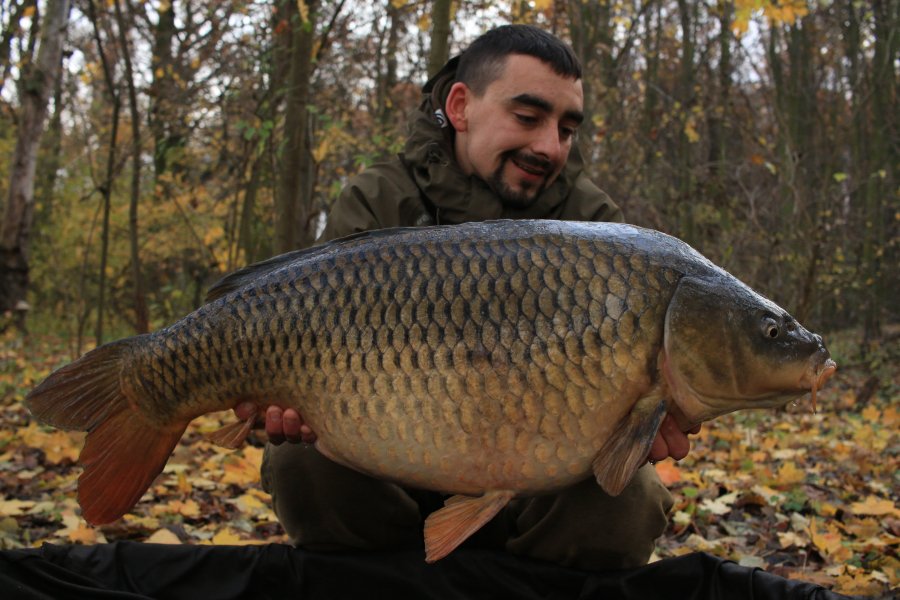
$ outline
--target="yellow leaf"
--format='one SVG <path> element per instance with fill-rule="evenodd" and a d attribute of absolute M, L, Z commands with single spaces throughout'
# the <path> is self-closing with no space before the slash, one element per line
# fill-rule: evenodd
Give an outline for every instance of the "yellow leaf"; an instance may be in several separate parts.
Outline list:
<path fill-rule="evenodd" d="M 216 533 L 210 542 L 215 545 L 256 545 L 268 543 L 264 540 L 254 539 L 246 539 L 242 538 L 240 533 L 230 528 L 226 528 Z"/>
<path fill-rule="evenodd" d="M 170 530 L 163 528 L 155 532 L 145 540 L 145 543 L 158 544 L 182 544 L 181 540 Z"/>
<path fill-rule="evenodd" d="M 875 516 L 892 515 L 900 517 L 900 511 L 895 507 L 894 502 L 889 499 L 882 499 L 870 494 L 864 502 L 858 502 L 851 504 L 850 509 L 855 515 L 868 515 Z"/>
<path fill-rule="evenodd" d="M 777 536 L 779 540 L 780 548 L 785 549 L 794 546 L 798 548 L 803 548 L 810 542 L 807 538 L 789 530 L 788 532 L 777 532 Z"/>
<path fill-rule="evenodd" d="M 99 541 L 97 530 L 82 523 L 79 523 L 78 527 L 68 533 L 68 540 L 74 543 L 95 544 Z"/>
<path fill-rule="evenodd" d="M 537 11 L 543 12 L 551 10 L 553 7 L 553 0 L 533 0 L 534 8 Z"/>
<path fill-rule="evenodd" d="M 693 119 L 690 119 L 685 123 L 684 132 L 690 143 L 694 143 L 699 142 L 700 136 L 695 127 Z"/>
<path fill-rule="evenodd" d="M 196 501 L 190 499 L 186 501 L 174 500 L 167 503 L 153 506 L 151 511 L 154 516 L 166 514 L 179 514 L 186 517 L 195 518 L 200 516 L 200 509 Z"/>
<path fill-rule="evenodd" d="M 178 472 L 177 481 L 177 488 L 180 493 L 187 495 L 192 491 L 192 486 L 186 475 L 184 471 Z"/>
<path fill-rule="evenodd" d="M 65 460 L 74 462 L 78 458 L 85 433 L 74 433 L 57 430 L 48 433 L 32 421 L 29 425 L 21 434 L 22 441 L 27 445 L 44 451 L 46 460 L 53 464 L 58 464 Z"/>
<path fill-rule="evenodd" d="M 331 137 L 325 136 L 321 141 L 312 153 L 313 158 L 316 163 L 320 163 L 324 161 L 330 151 L 330 147 L 331 145 L 330 141 Z"/>
<path fill-rule="evenodd" d="M 30 18 L 35 14 L 36 8 L 35 6 L 28 6 L 23 10 L 22 15 L 23 18 Z"/>
<path fill-rule="evenodd" d="M 852 595 L 855 597 L 877 597 L 883 590 L 883 584 L 861 571 L 856 573 L 847 573 L 838 577 L 835 589 L 838 593 Z"/>
<path fill-rule="evenodd" d="M 861 414 L 864 419 L 870 422 L 879 422 L 881 419 L 881 412 L 876 406 L 869 405 L 863 410 Z"/>
<path fill-rule="evenodd" d="M 818 529 L 816 519 L 814 518 L 810 522 L 809 533 L 812 541 L 822 554 L 837 564 L 845 561 L 852 557 L 852 551 L 843 545 L 843 537 L 834 525 L 828 524 L 823 531 Z"/>
<path fill-rule="evenodd" d="M 19 516 L 24 514 L 27 510 L 32 508 L 36 503 L 32 501 L 25 501 L 14 499 L 10 500 L 0 500 L 0 515 L 7 516 Z"/>
<path fill-rule="evenodd" d="M 785 485 L 790 485 L 802 482 L 805 478 L 805 472 L 797 467 L 797 466 L 793 461 L 789 461 L 782 464 L 782 465 L 778 470 L 776 476 L 777 483 Z"/>
<path fill-rule="evenodd" d="M 227 456 L 223 462 L 224 474 L 221 481 L 226 484 L 232 483 L 244 486 L 257 482 L 259 478 L 259 470 L 261 462 L 262 449 L 247 446 L 243 450 L 243 456 L 231 455 Z"/>

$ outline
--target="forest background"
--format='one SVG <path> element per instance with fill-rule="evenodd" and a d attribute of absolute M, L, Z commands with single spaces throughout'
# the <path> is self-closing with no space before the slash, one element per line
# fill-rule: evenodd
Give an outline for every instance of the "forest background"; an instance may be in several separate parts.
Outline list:
<path fill-rule="evenodd" d="M 852 367 L 838 397 L 840 406 L 860 416 L 871 401 L 880 422 L 896 432 L 898 308 L 900 201 L 897 92 L 900 67 L 900 3 L 895 0 L 460 0 L 159 0 L 4 0 L 0 6 L 0 286 L 4 407 L 16 406 L 36 376 L 105 340 L 164 327 L 200 304 L 210 283 L 236 268 L 313 242 L 336 195 L 352 174 L 403 149 L 408 111 L 416 106 L 426 77 L 486 29 L 507 22 L 535 23 L 569 41 L 584 64 L 586 119 L 578 139 L 591 177 L 622 207 L 629 222 L 674 234 L 786 308 L 809 328 L 839 341 L 839 365 Z M 887 471 L 886 491 L 874 488 L 877 498 L 890 500 L 888 532 L 896 576 L 896 472 Z M 896 435 L 873 448 L 897 463 Z M 865 563 L 868 576 L 886 568 Z"/>

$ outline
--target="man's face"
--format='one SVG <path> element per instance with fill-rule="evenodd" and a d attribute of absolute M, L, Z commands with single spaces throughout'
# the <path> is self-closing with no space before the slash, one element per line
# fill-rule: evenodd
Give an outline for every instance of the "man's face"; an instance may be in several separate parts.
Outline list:
<path fill-rule="evenodd" d="M 463 172 L 476 175 L 489 184 L 507 206 L 524 207 L 533 203 L 540 193 L 555 181 L 565 165 L 574 140 L 576 128 L 583 119 L 583 93 L 581 80 L 560 76 L 549 66 L 535 57 L 515 54 L 508 57 L 501 77 L 488 85 L 479 98 L 464 84 L 458 82 L 452 87 L 446 103 L 448 115 L 456 131 L 455 153 Z"/>

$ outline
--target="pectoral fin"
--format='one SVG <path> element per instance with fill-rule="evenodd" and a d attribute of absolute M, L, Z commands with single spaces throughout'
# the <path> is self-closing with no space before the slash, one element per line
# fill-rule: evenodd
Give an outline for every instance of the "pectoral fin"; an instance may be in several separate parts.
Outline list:
<path fill-rule="evenodd" d="M 479 497 L 475 497 L 456 495 L 447 500 L 444 507 L 428 516 L 424 526 L 426 557 L 426 562 L 432 563 L 446 556 L 497 514 L 514 496 L 514 491 L 490 491 Z"/>
<path fill-rule="evenodd" d="M 657 394 L 653 394 L 640 399 L 622 421 L 617 429 L 596 456 L 593 462 L 593 470 L 598 483 L 609 495 L 616 496 L 621 493 L 637 471 L 646 461 L 653 442 L 666 414 L 666 401 Z"/>
<path fill-rule="evenodd" d="M 241 422 L 239 421 L 225 426 L 211 433 L 206 436 L 210 441 L 218 445 L 232 450 L 240 447 L 246 440 L 253 426 L 258 412 L 254 411 L 247 420 Z"/>

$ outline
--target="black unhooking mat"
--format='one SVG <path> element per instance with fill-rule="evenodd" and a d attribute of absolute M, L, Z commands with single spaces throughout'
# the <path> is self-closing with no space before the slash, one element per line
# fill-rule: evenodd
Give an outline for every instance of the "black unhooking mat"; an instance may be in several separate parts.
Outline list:
<path fill-rule="evenodd" d="M 732 600 L 787 599 L 834 600 L 846 598 L 811 583 L 793 581 L 700 553 L 660 561 L 641 568 L 612 572 L 591 572 L 569 569 L 486 550 L 460 549 L 433 565 L 424 564 L 422 552 L 362 554 L 318 554 L 283 545 L 247 546 L 185 546 L 120 542 L 90 546 L 59 546 L 47 544 L 38 549 L 0 551 L 0 598 L 13 600 L 50 599 L 186 599 L 190 600 L 394 598 L 401 599 L 515 599 Z"/>

